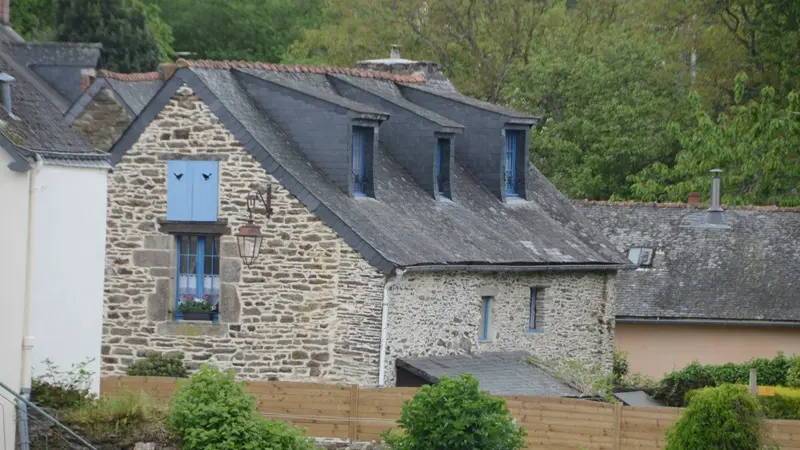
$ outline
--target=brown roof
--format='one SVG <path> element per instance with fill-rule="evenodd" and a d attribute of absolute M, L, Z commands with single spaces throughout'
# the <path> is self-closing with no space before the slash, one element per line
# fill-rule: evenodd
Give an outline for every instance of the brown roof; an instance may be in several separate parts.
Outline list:
<path fill-rule="evenodd" d="M 304 73 L 329 74 L 338 74 L 364 78 L 368 78 L 391 81 L 402 83 L 425 83 L 425 78 L 421 75 L 398 75 L 385 72 L 369 70 L 364 70 L 326 66 L 298 65 L 286 65 L 257 62 L 239 61 L 186 60 L 180 58 L 176 63 L 178 67 L 187 67 L 207 69 L 257 69 L 270 71 Z"/>
<path fill-rule="evenodd" d="M 706 204 L 699 204 L 695 205 L 686 203 L 670 202 L 665 203 L 651 202 L 623 201 L 604 201 L 582 200 L 573 200 L 573 204 L 600 205 L 630 207 L 644 207 L 648 206 L 656 208 L 679 208 L 704 210 L 710 206 Z M 784 207 L 772 205 L 723 205 L 724 209 L 751 211 L 780 212 L 800 212 L 800 207 Z"/>
<path fill-rule="evenodd" d="M 158 72 L 134 73 L 119 73 L 106 70 L 100 70 L 101 76 L 108 79 L 113 79 L 121 81 L 133 82 L 148 81 L 157 81 L 162 80 L 162 75 Z"/>

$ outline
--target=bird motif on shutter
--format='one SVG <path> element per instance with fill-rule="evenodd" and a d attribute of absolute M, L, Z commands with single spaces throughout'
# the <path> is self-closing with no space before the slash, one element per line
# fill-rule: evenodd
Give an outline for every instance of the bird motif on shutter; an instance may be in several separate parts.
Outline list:
<path fill-rule="evenodd" d="M 179 174 L 175 173 L 174 172 L 174 177 L 175 175 L 176 179 L 181 180 L 181 178 L 182 178 L 184 174 L 182 173 Z"/>
<path fill-rule="evenodd" d="M 201 173 L 205 181 L 208 181 L 210 178 L 212 174 L 213 173 L 204 174 L 206 173 Z"/>

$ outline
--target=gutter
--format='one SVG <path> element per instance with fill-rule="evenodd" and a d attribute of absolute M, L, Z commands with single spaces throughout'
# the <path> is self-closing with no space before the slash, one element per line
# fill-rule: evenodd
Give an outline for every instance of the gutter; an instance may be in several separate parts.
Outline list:
<path fill-rule="evenodd" d="M 640 324 L 663 325 L 713 326 L 728 326 L 751 327 L 790 328 L 800 328 L 800 322 L 784 321 L 754 320 L 737 320 L 693 319 L 671 318 L 664 319 L 658 318 L 642 318 L 623 317 L 614 319 L 617 324 Z"/>
<path fill-rule="evenodd" d="M 388 335 L 389 290 L 398 282 L 399 282 L 406 271 L 402 269 L 397 269 L 395 273 L 394 279 L 387 279 L 383 292 L 382 314 L 381 331 L 381 338 L 379 358 L 379 377 L 378 386 L 382 388 L 385 384 L 386 371 L 385 369 L 386 355 L 386 348 L 388 337 Z"/>
<path fill-rule="evenodd" d="M 572 264 L 550 265 L 471 265 L 467 264 L 457 265 L 446 265 L 431 265 L 409 266 L 404 268 L 404 272 L 431 272 L 454 271 L 487 272 L 551 272 L 574 271 L 608 271 L 631 270 L 637 269 L 640 266 L 633 264 Z"/>

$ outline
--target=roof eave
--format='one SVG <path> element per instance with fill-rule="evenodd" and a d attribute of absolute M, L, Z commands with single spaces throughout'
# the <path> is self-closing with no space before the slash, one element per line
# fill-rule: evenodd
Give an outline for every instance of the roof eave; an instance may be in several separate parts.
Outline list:
<path fill-rule="evenodd" d="M 724 319 L 702 318 L 689 318 L 671 317 L 667 318 L 659 317 L 640 317 L 617 315 L 615 321 L 619 324 L 667 325 L 719 326 L 762 327 L 791 328 L 800 328 L 800 321 L 776 321 L 756 319 Z"/>

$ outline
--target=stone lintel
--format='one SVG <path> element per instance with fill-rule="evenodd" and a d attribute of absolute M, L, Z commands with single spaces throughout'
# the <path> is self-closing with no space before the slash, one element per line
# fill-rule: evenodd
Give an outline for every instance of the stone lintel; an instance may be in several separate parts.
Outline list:
<path fill-rule="evenodd" d="M 226 235 L 232 234 L 226 218 L 215 222 L 200 222 L 178 221 L 170 221 L 163 219 L 158 219 L 159 231 L 170 234 L 199 234 Z"/>

